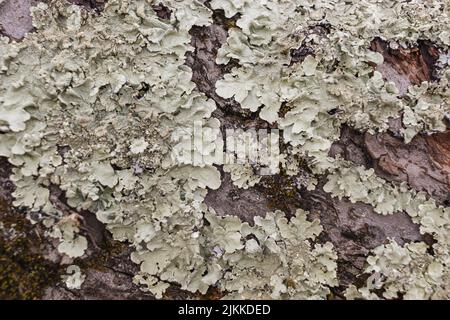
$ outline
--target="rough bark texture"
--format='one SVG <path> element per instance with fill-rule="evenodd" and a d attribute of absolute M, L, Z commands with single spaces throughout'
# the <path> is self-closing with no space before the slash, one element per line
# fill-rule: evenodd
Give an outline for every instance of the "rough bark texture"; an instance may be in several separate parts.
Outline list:
<path fill-rule="evenodd" d="M 4 159 L 0 159 L 0 220 L 3 224 L 0 230 L 0 298 L 89 299 L 152 299 L 151 295 L 142 292 L 131 281 L 138 267 L 129 260 L 129 250 L 125 244 L 113 242 L 101 223 L 90 212 L 77 212 L 83 219 L 84 231 L 90 242 L 87 258 L 75 260 L 87 276 L 82 290 L 70 291 L 61 284 L 60 277 L 65 265 L 74 262 L 57 254 L 54 244 L 42 235 L 44 231 L 26 221 L 23 212 L 11 206 L 13 186 L 9 179 L 11 167 Z M 282 175 L 263 178 L 260 184 L 246 190 L 239 189 L 232 184 L 229 175 L 222 172 L 223 180 L 220 189 L 209 192 L 205 202 L 215 209 L 219 215 L 234 214 L 251 223 L 254 216 L 263 214 L 269 210 L 281 209 L 290 216 L 298 207 L 311 211 L 310 218 L 320 217 L 324 230 L 320 241 L 332 241 L 339 255 L 338 268 L 340 287 L 334 290 L 333 298 L 339 298 L 346 285 L 363 281 L 362 271 L 367 255 L 370 250 L 392 238 L 399 243 L 422 240 L 431 243 L 430 237 L 421 235 L 407 214 L 402 213 L 386 216 L 376 214 L 371 206 L 333 198 L 321 189 L 325 181 L 320 181 L 317 190 L 309 191 L 298 185 L 302 175 L 294 177 Z M 450 202 L 450 132 L 427 136 L 418 134 L 410 144 L 405 144 L 398 134 L 400 122 L 393 119 L 390 132 L 375 135 L 359 132 L 347 127 L 343 127 L 341 139 L 333 145 L 329 155 L 339 155 L 359 165 L 374 169 L 377 175 L 389 181 L 406 182 L 416 190 L 425 191 L 442 204 L 448 206 Z M 266 128 L 270 125 L 260 120 L 251 112 L 243 110 L 234 100 L 221 98 L 215 92 L 215 82 L 232 69 L 234 62 L 224 66 L 216 65 L 215 60 L 218 48 L 226 41 L 229 26 L 234 25 L 235 19 L 225 19 L 222 12 L 217 11 L 214 15 L 214 23 L 206 27 L 194 27 L 191 32 L 194 51 L 187 56 L 185 63 L 193 69 L 193 80 L 201 91 L 216 102 L 218 108 L 213 115 L 221 120 L 223 127 Z M 404 94 L 408 85 L 433 80 L 437 49 L 430 44 L 422 42 L 417 48 L 392 50 L 381 40 L 375 39 L 372 44 L 372 49 L 383 54 L 385 61 L 378 69 L 386 79 L 394 81 L 400 89 L 400 94 Z M 32 28 L 28 9 L 36 0 L 6 1 L 0 6 L 1 33 L 19 41 Z M 222 294 L 212 289 L 205 297 L 186 293 L 174 287 L 166 294 L 166 298 L 219 298 Z M 63 210 L 71 210 L 64 203 L 64 195 L 55 188 L 52 192 L 52 199 Z M 291 52 L 293 62 L 301 61 L 309 53 L 308 48 L 299 48 Z M 101 11 L 102 1 L 84 1 L 76 0 L 71 2 Z M 159 5 L 154 8 L 161 18 L 169 18 L 172 13 L 163 6 Z"/>

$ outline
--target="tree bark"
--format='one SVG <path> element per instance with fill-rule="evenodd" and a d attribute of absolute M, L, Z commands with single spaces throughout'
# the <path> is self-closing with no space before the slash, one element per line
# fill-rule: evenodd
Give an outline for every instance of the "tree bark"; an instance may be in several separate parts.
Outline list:
<path fill-rule="evenodd" d="M 87 257 L 73 261 L 58 254 L 52 241 L 44 236 L 44 230 L 27 222 L 23 211 L 12 206 L 13 185 L 9 179 L 11 167 L 3 157 L 0 161 L 0 248 L 0 299 L 154 299 L 151 295 L 141 291 L 132 282 L 133 275 L 137 273 L 138 267 L 129 260 L 130 249 L 124 244 L 114 242 L 102 224 L 89 212 L 77 212 L 83 217 L 84 231 L 90 241 Z M 322 189 L 324 178 L 320 181 L 316 190 L 310 191 L 298 186 L 298 178 L 280 175 L 263 178 L 260 184 L 245 190 L 239 189 L 232 184 L 229 175 L 222 171 L 222 186 L 217 190 L 208 192 L 206 201 L 219 215 L 233 214 L 251 223 L 254 216 L 278 209 L 292 215 L 296 208 L 310 210 L 310 219 L 319 218 L 325 230 L 320 237 L 321 242 L 332 241 L 338 253 L 338 274 L 340 287 L 333 289 L 333 297 L 339 299 L 348 284 L 362 284 L 365 280 L 363 269 L 369 251 L 393 238 L 400 244 L 416 241 L 434 242 L 429 235 L 420 235 L 418 225 L 414 224 L 406 213 L 384 216 L 377 214 L 370 205 L 333 198 Z M 399 137 L 400 120 L 392 120 L 389 132 L 372 135 L 343 126 L 341 138 L 331 147 L 330 156 L 340 155 L 355 164 L 374 169 L 377 175 L 389 181 L 406 182 L 414 189 L 426 192 L 440 204 L 446 206 L 450 205 L 450 131 L 431 135 L 418 134 L 408 145 Z M 186 63 L 193 71 L 192 79 L 200 90 L 216 102 L 217 109 L 213 115 L 221 121 L 223 129 L 232 127 L 251 128 L 271 127 L 249 111 L 242 109 L 236 101 L 219 97 L 215 91 L 215 83 L 230 71 L 235 62 L 223 66 L 215 63 L 216 52 L 226 40 L 229 26 L 235 22 L 224 17 L 223 12 L 217 11 L 214 15 L 214 24 L 204 27 L 195 27 L 191 30 L 192 42 L 195 50 L 186 56 Z M 417 48 L 392 50 L 380 39 L 374 39 L 371 49 L 381 53 L 386 60 L 378 69 L 386 79 L 394 81 L 400 89 L 400 94 L 404 94 L 408 85 L 435 80 L 435 63 L 439 50 L 429 43 L 420 42 Z M 32 31 L 29 9 L 37 0 L 6 0 L 0 6 L 0 32 L 18 41 Z M 67 290 L 60 280 L 64 265 L 75 261 L 87 276 L 81 290 Z M 221 293 L 212 288 L 205 296 L 185 292 L 173 286 L 164 297 L 169 299 L 190 298 L 221 298 Z M 51 190 L 52 200 L 62 210 L 71 210 L 64 202 L 64 195 L 56 188 Z M 103 1 L 87 1 L 75 0 L 74 3 L 92 10 L 101 10 Z M 294 61 L 300 61 L 308 52 L 306 47 L 291 52 Z M 155 8 L 161 18 L 169 18 L 171 13 L 164 6 L 160 5 Z"/>

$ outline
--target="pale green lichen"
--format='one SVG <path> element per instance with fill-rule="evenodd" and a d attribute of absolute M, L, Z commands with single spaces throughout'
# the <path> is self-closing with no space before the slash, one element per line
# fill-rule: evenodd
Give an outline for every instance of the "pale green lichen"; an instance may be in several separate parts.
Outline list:
<path fill-rule="evenodd" d="M 81 271 L 80 267 L 79 267 L 75 265 L 71 265 L 67 267 L 66 271 L 66 275 L 63 275 L 62 278 L 66 285 L 68 289 L 74 290 L 75 289 L 81 289 L 81 286 L 84 282 L 86 277 Z"/>
<path fill-rule="evenodd" d="M 70 207 L 95 213 L 117 240 L 129 242 L 134 248 L 131 258 L 141 266 L 134 280 L 160 299 L 170 285 L 175 284 L 187 291 L 205 293 L 212 285 L 227 292 L 226 298 L 326 298 L 332 286 L 338 285 L 336 273 L 337 256 L 331 243 L 318 244 L 316 238 L 323 231 L 318 220 L 308 221 L 306 212 L 299 209 L 289 221 L 282 211 L 262 213 L 251 225 L 231 216 L 220 217 L 203 203 L 208 189 L 219 189 L 221 182 L 217 152 L 224 144 L 219 142 L 220 121 L 212 116 L 216 104 L 195 87 L 190 68 L 185 65 L 185 55 L 193 49 L 189 32 L 194 27 L 212 24 L 212 11 L 201 1 L 170 0 L 148 1 L 109 0 L 101 14 L 97 15 L 60 0 L 53 0 L 32 9 L 35 31 L 19 43 L 0 38 L 0 154 L 15 166 L 11 179 L 16 185 L 14 205 L 28 207 L 33 214 L 29 218 L 50 228 L 49 234 L 58 239 L 60 252 L 72 257 L 81 257 L 87 248 L 87 240 L 80 232 L 79 216 L 67 216 L 51 202 L 50 186 L 57 186 L 62 190 Z M 371 204 L 377 212 L 384 214 L 406 211 L 424 232 L 436 238 L 433 257 L 422 242 L 401 247 L 394 243 L 375 248 L 365 271 L 372 274 L 364 288 L 349 287 L 347 297 L 377 298 L 374 290 L 384 289 L 384 298 L 438 298 L 448 296 L 449 209 L 438 205 L 424 194 L 413 191 L 405 184 L 395 185 L 376 177 L 373 172 L 329 156 L 330 147 L 339 137 L 342 124 L 368 132 L 385 131 L 391 118 L 403 115 L 404 137 L 408 143 L 418 132 L 444 131 L 443 117 L 449 114 L 448 66 L 444 66 L 439 81 L 409 88 L 406 98 L 400 97 L 394 83 L 387 82 L 373 66 L 383 64 L 383 57 L 368 48 L 375 37 L 385 39 L 392 47 L 413 45 L 420 39 L 428 39 L 447 51 L 450 44 L 448 5 L 446 1 L 352 1 L 214 0 L 209 3 L 213 9 L 223 9 L 228 18 L 236 15 L 236 25 L 229 30 L 227 42 L 218 50 L 217 63 L 226 64 L 233 58 L 240 63 L 216 83 L 216 93 L 223 98 L 234 98 L 245 109 L 258 113 L 261 119 L 281 127 L 286 148 L 281 156 L 282 167 L 290 177 L 301 171 L 301 160 L 309 166 L 298 183 L 314 190 L 320 174 L 329 175 L 324 189 L 333 195 Z M 260 182 L 256 165 L 232 163 L 223 167 L 237 187 L 248 188 Z M 77 289 L 85 278 L 77 267 L 70 267 L 66 283 Z M 310 52 L 300 62 L 291 61 L 290 51 L 307 46 Z M 162 3 L 171 11 L 170 19 L 159 19 L 152 6 Z M 270 154 L 263 162 L 271 174 L 279 173 L 278 163 Z M 263 144 L 274 146 L 273 140 L 263 138 Z M 194 122 L 207 130 L 196 132 Z"/>

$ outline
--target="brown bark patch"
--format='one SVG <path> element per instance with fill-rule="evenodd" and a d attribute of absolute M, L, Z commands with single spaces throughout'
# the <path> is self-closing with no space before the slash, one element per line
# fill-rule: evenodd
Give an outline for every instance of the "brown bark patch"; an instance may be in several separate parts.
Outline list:
<path fill-rule="evenodd" d="M 376 213 L 372 206 L 360 202 L 352 203 L 347 199 L 332 198 L 330 194 L 324 192 L 322 188 L 324 181 L 321 181 L 315 191 L 302 190 L 300 204 L 302 208 L 310 211 L 309 219 L 319 218 L 324 229 L 319 238 L 320 242 L 332 241 L 338 255 L 338 275 L 340 287 L 333 291 L 338 293 L 350 284 L 359 284 L 364 278 L 364 272 L 367 257 L 371 250 L 388 242 L 388 238 L 392 238 L 401 245 L 414 241 L 422 241 L 423 237 L 419 231 L 419 226 L 413 223 L 407 213 L 401 212 L 391 215 L 381 215 Z"/>
<path fill-rule="evenodd" d="M 263 216 L 269 211 L 269 200 L 267 199 L 267 195 L 253 187 L 248 189 L 240 189 L 234 185 L 231 180 L 230 174 L 222 172 L 222 182 L 220 188 L 216 190 L 209 190 L 207 195 L 204 201 L 206 205 L 214 209 L 219 216 L 232 215 L 237 216 L 242 220 L 248 222 L 249 224 L 253 224 L 255 216 Z"/>
<path fill-rule="evenodd" d="M 381 65 L 377 66 L 377 70 L 380 71 L 386 80 L 394 82 L 402 95 L 406 92 L 407 88 L 410 84 L 419 85 L 424 81 L 430 81 L 435 80 L 434 76 L 435 64 L 439 56 L 439 51 L 436 47 L 425 41 L 419 41 L 417 47 L 392 49 L 388 43 L 376 37 L 371 44 L 370 49 L 383 55 L 384 61 Z"/>
<path fill-rule="evenodd" d="M 425 139 L 431 158 L 439 165 L 443 167 L 447 167 L 447 172 L 450 167 L 450 131 L 442 133 L 437 133 L 426 137 Z M 450 171 L 447 173 L 450 174 Z"/>

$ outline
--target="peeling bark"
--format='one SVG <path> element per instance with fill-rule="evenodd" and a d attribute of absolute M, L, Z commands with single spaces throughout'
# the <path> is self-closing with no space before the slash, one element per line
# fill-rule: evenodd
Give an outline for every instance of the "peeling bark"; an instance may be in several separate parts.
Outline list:
<path fill-rule="evenodd" d="M 409 85 L 419 85 L 424 81 L 436 80 L 435 71 L 435 66 L 436 62 L 439 57 L 439 53 L 438 49 L 429 43 L 424 41 L 420 41 L 417 47 L 407 49 L 400 47 L 397 49 L 392 49 L 387 42 L 377 38 L 371 44 L 371 49 L 383 55 L 385 61 L 376 69 L 382 73 L 386 80 L 396 83 L 401 95 L 405 94 Z"/>

